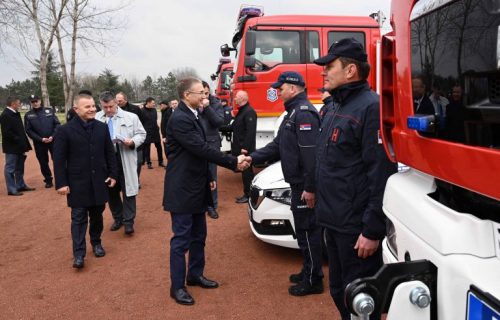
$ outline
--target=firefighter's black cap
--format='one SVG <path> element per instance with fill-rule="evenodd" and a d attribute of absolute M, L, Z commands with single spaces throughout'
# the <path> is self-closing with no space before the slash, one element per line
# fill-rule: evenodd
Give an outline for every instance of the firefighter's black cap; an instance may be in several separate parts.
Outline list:
<path fill-rule="evenodd" d="M 271 85 L 271 87 L 277 89 L 281 87 L 284 83 L 287 83 L 297 85 L 303 87 L 305 87 L 305 83 L 303 78 L 299 73 L 292 71 L 287 71 L 280 74 L 277 81 Z"/>
<path fill-rule="evenodd" d="M 345 38 L 331 45 L 328 51 L 328 54 L 313 61 L 315 64 L 323 66 L 328 64 L 336 59 L 340 57 L 350 58 L 362 62 L 367 62 L 367 55 L 361 43 L 353 38 Z"/>

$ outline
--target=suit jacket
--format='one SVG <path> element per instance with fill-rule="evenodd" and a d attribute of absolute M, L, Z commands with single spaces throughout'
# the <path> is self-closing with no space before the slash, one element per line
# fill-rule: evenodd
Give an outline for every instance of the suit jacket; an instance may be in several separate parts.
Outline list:
<path fill-rule="evenodd" d="M 3 153 L 10 154 L 22 154 L 32 149 L 28 139 L 26 135 L 21 116 L 19 112 L 14 112 L 8 108 L 5 109 L 0 116 L 0 120 L 2 137 L 2 147 Z"/>
<path fill-rule="evenodd" d="M 248 103 L 240 107 L 233 123 L 232 122 L 233 138 L 231 146 L 231 151 L 233 155 L 241 155 L 241 149 L 245 149 L 250 153 L 256 150 L 256 138 L 257 116 L 255 111 Z"/>
<path fill-rule="evenodd" d="M 212 179 L 208 166 L 210 162 L 235 170 L 237 165 L 237 158 L 223 153 L 208 144 L 200 121 L 184 102 L 180 102 L 179 106 L 172 115 L 167 127 L 167 156 L 168 160 L 164 184 L 163 206 L 166 211 L 189 214 L 198 213 L 204 213 L 212 200 L 209 184 Z"/>
<path fill-rule="evenodd" d="M 144 107 L 142 110 L 144 117 L 143 126 L 147 133 L 146 139 L 144 143 L 155 143 L 161 141 L 158 123 L 157 124 L 158 117 L 156 108 L 150 108 Z"/>
<path fill-rule="evenodd" d="M 108 200 L 108 187 L 105 183 L 107 177 L 118 179 L 117 165 L 115 151 L 110 136 L 107 125 L 96 120 L 92 121 L 90 133 L 84 127 L 84 123 L 77 115 L 68 123 L 59 127 L 54 138 L 53 156 L 56 190 L 68 185 L 71 193 L 67 195 L 68 207 L 87 207 L 105 204 Z"/>
<path fill-rule="evenodd" d="M 161 111 L 161 117 L 160 128 L 161 134 L 163 138 L 166 138 L 166 128 L 169 120 L 173 112 L 173 110 L 171 107 L 167 107 L 167 108 Z"/>

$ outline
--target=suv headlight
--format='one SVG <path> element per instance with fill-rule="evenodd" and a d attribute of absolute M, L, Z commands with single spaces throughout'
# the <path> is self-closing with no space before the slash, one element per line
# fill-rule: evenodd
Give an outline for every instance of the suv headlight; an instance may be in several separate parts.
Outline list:
<path fill-rule="evenodd" d="M 265 196 L 270 199 L 287 205 L 290 206 L 291 204 L 291 189 L 289 188 L 283 188 L 281 189 L 276 189 L 268 190 L 265 192 Z"/>
<path fill-rule="evenodd" d="M 396 230 L 394 225 L 390 219 L 386 219 L 386 232 L 387 242 L 389 249 L 393 255 L 397 258 L 398 256 L 398 250 L 397 241 Z"/>

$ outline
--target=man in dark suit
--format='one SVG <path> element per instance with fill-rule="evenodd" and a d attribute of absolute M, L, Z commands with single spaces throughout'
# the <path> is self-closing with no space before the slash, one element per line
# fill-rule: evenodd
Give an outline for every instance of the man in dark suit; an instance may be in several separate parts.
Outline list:
<path fill-rule="evenodd" d="M 7 97 L 7 106 L 0 116 L 0 120 L 2 137 L 2 149 L 5 154 L 5 167 L 4 172 L 8 195 L 15 196 L 23 195 L 23 191 L 32 191 L 36 189 L 27 186 L 24 180 L 24 165 L 26 157 L 25 152 L 31 150 L 30 144 L 26 135 L 22 120 L 19 112 L 20 100 L 16 97 Z"/>
<path fill-rule="evenodd" d="M 160 129 L 165 156 L 167 156 L 166 143 L 166 128 L 169 120 L 172 114 L 174 109 L 178 106 L 178 101 L 174 99 L 174 100 L 169 101 L 165 100 L 160 103 L 161 117 L 160 125 Z"/>
<path fill-rule="evenodd" d="M 426 86 L 424 81 L 422 77 L 418 76 L 412 79 L 412 89 L 414 101 L 414 108 L 415 114 L 423 114 L 434 115 L 435 113 L 434 106 L 429 98 L 426 94 Z"/>
<path fill-rule="evenodd" d="M 152 163 L 150 155 L 151 149 L 151 144 L 154 144 L 157 152 L 157 155 L 160 167 L 165 167 L 163 160 L 163 154 L 159 128 L 158 123 L 158 118 L 156 106 L 155 101 L 152 97 L 148 97 L 142 111 L 144 115 L 145 121 L 143 125 L 147 133 L 146 140 L 144 143 L 143 160 L 147 163 L 148 169 L 153 169 Z"/>
<path fill-rule="evenodd" d="M 209 145 L 218 150 L 222 147 L 221 138 L 219 131 L 219 128 L 224 125 L 224 109 L 218 98 L 210 94 L 210 88 L 207 82 L 203 81 L 202 82 L 205 94 L 202 105 L 198 110 L 200 114 L 200 119 L 205 131 L 207 141 Z M 212 219 L 216 219 L 219 217 L 217 212 L 218 202 L 218 193 L 216 188 L 212 193 L 213 205 L 208 207 L 208 214 Z M 217 165 L 214 163 L 209 163 L 209 168 L 213 178 L 217 183 Z"/>
<path fill-rule="evenodd" d="M 231 146 L 231 152 L 233 155 L 248 154 L 256 150 L 256 138 L 257 116 L 255 111 L 248 102 L 249 99 L 246 91 L 239 91 L 236 95 L 234 100 L 238 106 L 238 110 L 233 123 L 232 124 L 233 138 Z M 236 198 L 236 203 L 244 203 L 248 202 L 250 191 L 250 186 L 254 176 L 252 167 L 249 167 L 248 169 L 242 172 L 243 190 L 243 196 Z"/>
<path fill-rule="evenodd" d="M 243 170 L 250 165 L 244 161 L 244 156 L 236 157 L 222 153 L 208 144 L 197 110 L 201 106 L 204 95 L 204 90 L 200 80 L 193 78 L 180 80 L 177 89 L 181 102 L 169 121 L 167 128 L 167 152 L 168 160 L 164 184 L 163 206 L 165 211 L 170 211 L 171 215 L 173 235 L 170 242 L 170 267 L 171 287 L 170 295 L 179 304 L 190 305 L 194 304 L 194 300 L 187 291 L 185 285 L 195 285 L 205 288 L 218 288 L 218 283 L 204 277 L 205 256 L 204 249 L 207 232 L 206 217 L 207 206 L 212 202 L 211 190 L 215 189 L 216 184 L 209 170 L 208 163 L 212 162 L 227 168 Z M 188 270 L 186 271 L 185 253 L 189 252 Z"/>
<path fill-rule="evenodd" d="M 103 218 L 102 214 L 109 197 L 108 192 L 108 187 L 113 187 L 118 176 L 115 149 L 111 140 L 107 125 L 95 120 L 96 109 L 94 100 L 91 96 L 84 94 L 76 95 L 73 107 L 77 115 L 68 123 L 60 127 L 56 133 L 54 141 L 54 161 L 55 181 L 57 192 L 62 195 L 66 195 L 68 205 L 71 209 L 71 228 L 74 260 L 73 268 L 82 268 L 84 264 L 84 259 L 86 252 L 86 244 L 85 237 L 88 221 L 90 219 L 89 234 L 91 243 L 95 257 L 103 257 L 106 253 L 101 244 L 101 236 L 103 228 Z"/>

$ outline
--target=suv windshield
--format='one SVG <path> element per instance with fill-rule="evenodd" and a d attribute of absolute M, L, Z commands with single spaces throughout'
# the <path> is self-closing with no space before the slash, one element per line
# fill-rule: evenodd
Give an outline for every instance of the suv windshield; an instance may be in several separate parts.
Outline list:
<path fill-rule="evenodd" d="M 473 145 L 500 149 L 500 28 L 500 5 L 499 1 L 477 0 L 441 1 L 439 7 L 436 1 L 421 0 L 416 5 L 412 13 L 411 31 L 412 85 L 413 86 L 414 112 L 421 114 L 434 114 L 436 118 L 436 132 L 432 137 Z"/>

